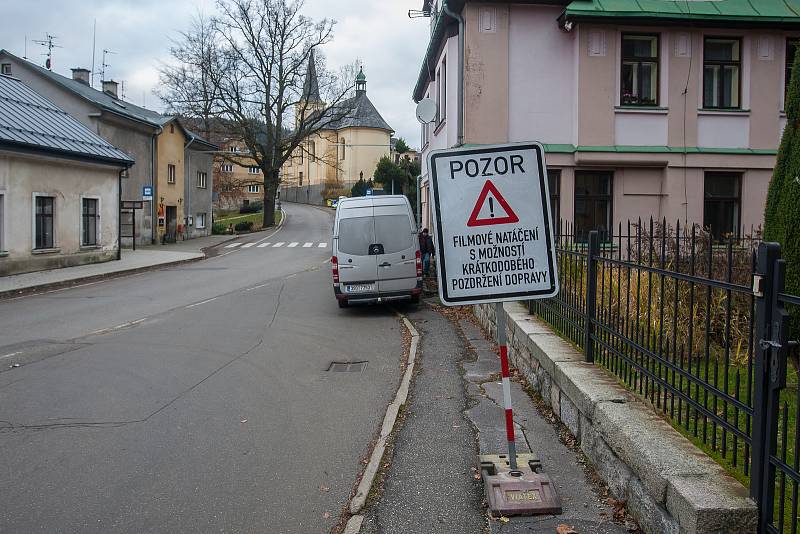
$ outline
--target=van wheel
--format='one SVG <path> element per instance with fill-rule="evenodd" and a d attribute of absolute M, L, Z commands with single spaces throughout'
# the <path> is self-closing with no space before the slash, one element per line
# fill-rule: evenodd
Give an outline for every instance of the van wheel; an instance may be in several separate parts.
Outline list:
<path fill-rule="evenodd" d="M 338 300 L 338 306 L 341 308 L 347 308 L 349 307 L 349 303 L 345 300 Z"/>

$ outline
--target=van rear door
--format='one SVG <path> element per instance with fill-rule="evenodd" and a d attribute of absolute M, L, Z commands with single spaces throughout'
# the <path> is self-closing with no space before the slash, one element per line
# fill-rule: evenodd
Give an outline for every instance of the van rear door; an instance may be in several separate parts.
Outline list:
<path fill-rule="evenodd" d="M 376 243 L 373 216 L 373 209 L 370 205 L 356 208 L 344 209 L 340 214 L 336 231 L 336 253 L 339 267 L 341 290 L 344 294 L 353 295 L 377 292 L 378 266 L 377 255 L 370 253 L 370 246 Z"/>
<path fill-rule="evenodd" d="M 409 291 L 415 288 L 417 283 L 416 272 L 416 253 L 418 246 L 412 226 L 410 213 L 406 205 L 392 205 L 384 206 L 376 205 L 374 209 L 375 232 L 376 242 L 382 244 L 383 252 L 377 258 L 377 268 L 378 288 L 381 293 L 392 292 Z"/>

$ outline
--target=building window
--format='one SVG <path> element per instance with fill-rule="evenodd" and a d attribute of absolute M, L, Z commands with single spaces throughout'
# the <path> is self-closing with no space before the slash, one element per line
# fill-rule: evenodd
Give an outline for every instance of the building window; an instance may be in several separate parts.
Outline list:
<path fill-rule="evenodd" d="M 176 166 L 172 164 L 168 164 L 167 172 L 167 183 L 171 184 L 175 184 L 176 178 Z"/>
<path fill-rule="evenodd" d="M 740 109 L 741 65 L 741 40 L 737 38 L 706 38 L 704 42 L 704 88 L 703 107 L 711 109 Z"/>
<path fill-rule="evenodd" d="M 54 248 L 54 197 L 46 196 L 37 196 L 35 199 L 35 249 L 49 249 Z"/>
<path fill-rule="evenodd" d="M 98 206 L 99 202 L 98 199 L 88 198 L 82 199 L 82 246 L 94 246 L 98 245 L 98 225 L 99 217 Z"/>
<path fill-rule="evenodd" d="M 252 184 L 247 186 L 248 193 L 259 193 L 260 189 L 260 185 L 258 184 Z"/>
<path fill-rule="evenodd" d="M 301 170 L 299 173 L 299 186 L 302 186 L 303 184 L 303 173 Z"/>
<path fill-rule="evenodd" d="M 309 141 L 309 153 L 310 157 L 309 158 L 312 163 L 316 161 L 316 147 L 315 142 L 311 141 L 310 143 Z"/>
<path fill-rule="evenodd" d="M 196 228 L 199 229 L 205 229 L 206 227 L 206 213 L 199 213 L 197 214 L 196 215 Z"/>
<path fill-rule="evenodd" d="M 253 168 L 252 166 L 248 168 L 248 173 L 251 174 L 259 174 L 260 172 L 260 168 L 256 166 L 254 167 Z"/>
<path fill-rule="evenodd" d="M 622 35 L 621 54 L 622 58 L 621 73 L 621 104 L 633 106 L 658 106 L 659 80 L 659 37 L 655 35 Z"/>
<path fill-rule="evenodd" d="M 437 121 L 437 125 L 446 119 L 446 105 L 447 95 L 446 72 L 446 59 L 443 59 L 439 70 L 437 74 L 438 86 L 438 100 Z"/>
<path fill-rule="evenodd" d="M 587 242 L 590 230 L 599 230 L 601 241 L 606 242 L 610 241 L 610 232 L 612 225 L 612 206 L 613 202 L 612 191 L 613 173 L 609 172 L 589 171 L 575 171 L 575 202 L 574 206 L 575 212 L 574 218 L 575 238 L 579 242 Z"/>
<path fill-rule="evenodd" d="M 172 123 L 170 126 L 170 133 L 173 134 L 174 132 L 174 126 Z"/>
<path fill-rule="evenodd" d="M 233 171 L 233 165 L 229 163 L 224 163 L 226 164 L 222 164 L 221 168 L 222 172 L 228 173 L 232 173 Z"/>
<path fill-rule="evenodd" d="M 741 183 L 742 177 L 741 173 L 721 172 L 706 172 L 704 179 L 704 205 L 703 226 L 709 230 L 716 241 L 720 241 L 730 236 L 738 236 L 741 200 Z"/>
<path fill-rule="evenodd" d="M 785 71 L 784 98 L 788 91 L 788 87 L 791 80 L 792 69 L 796 51 L 800 45 L 800 38 L 789 38 L 786 42 Z M 785 109 L 785 102 L 784 107 Z"/>
<path fill-rule="evenodd" d="M 340 159 L 343 160 L 345 159 L 345 139 L 343 138 L 340 139 L 341 150 Z"/>
<path fill-rule="evenodd" d="M 238 153 L 239 151 L 239 147 L 234 145 L 233 145 L 229 147 L 229 151 L 233 153 Z"/>
<path fill-rule="evenodd" d="M 206 172 L 198 171 L 197 174 L 197 187 L 202 189 L 206 189 L 207 187 L 207 174 Z"/>
<path fill-rule="evenodd" d="M 551 214 L 554 230 L 559 228 L 560 216 L 560 193 L 561 171 L 557 169 L 548 169 L 547 171 L 549 195 L 550 196 Z"/>
<path fill-rule="evenodd" d="M 302 165 L 304 162 L 304 150 L 302 149 L 302 145 L 300 146 L 299 155 L 299 163 Z"/>
<path fill-rule="evenodd" d="M 9 63 L 4 63 L 0 65 L 0 74 L 11 76 L 11 64 Z"/>

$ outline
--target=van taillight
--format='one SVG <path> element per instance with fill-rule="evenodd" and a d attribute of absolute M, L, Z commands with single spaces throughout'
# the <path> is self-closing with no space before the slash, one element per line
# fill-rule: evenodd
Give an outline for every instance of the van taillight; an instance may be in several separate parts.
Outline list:
<path fill-rule="evenodd" d="M 416 251 L 416 276 L 418 277 L 422 277 L 423 275 L 423 268 L 421 256 L 421 252 L 420 251 Z"/>
<path fill-rule="evenodd" d="M 335 255 L 331 259 L 332 268 L 333 282 L 337 284 L 340 282 L 339 276 L 338 259 Z"/>

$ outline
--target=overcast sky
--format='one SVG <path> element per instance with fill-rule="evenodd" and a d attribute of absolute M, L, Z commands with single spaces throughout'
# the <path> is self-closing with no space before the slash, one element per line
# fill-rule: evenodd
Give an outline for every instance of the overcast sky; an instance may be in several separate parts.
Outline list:
<path fill-rule="evenodd" d="M 48 32 L 58 37 L 56 43 L 63 47 L 53 50 L 53 70 L 70 77 L 70 68 L 78 66 L 90 68 L 92 61 L 92 29 L 96 18 L 97 26 L 95 70 L 99 72 L 103 48 L 115 52 L 108 55 L 106 77 L 124 81 L 125 98 L 133 103 L 161 111 L 162 105 L 152 92 L 158 81 L 157 66 L 168 58 L 170 42 L 180 31 L 188 28 L 191 18 L 198 10 L 211 15 L 215 9 L 215 0 L 0 0 L 0 46 L 21 57 L 25 52 L 25 38 L 27 34 L 27 58 L 41 65 L 45 64 L 44 47 L 32 41 L 43 39 Z M 306 0 L 304 13 L 314 19 L 331 18 L 337 21 L 334 40 L 323 48 L 329 69 L 335 70 L 358 59 L 362 60 L 368 80 L 368 95 L 386 121 L 413 147 L 419 148 L 419 127 L 415 117 L 411 93 L 417 78 L 428 38 L 428 19 L 408 19 L 407 10 L 421 8 L 422 0 Z"/>

